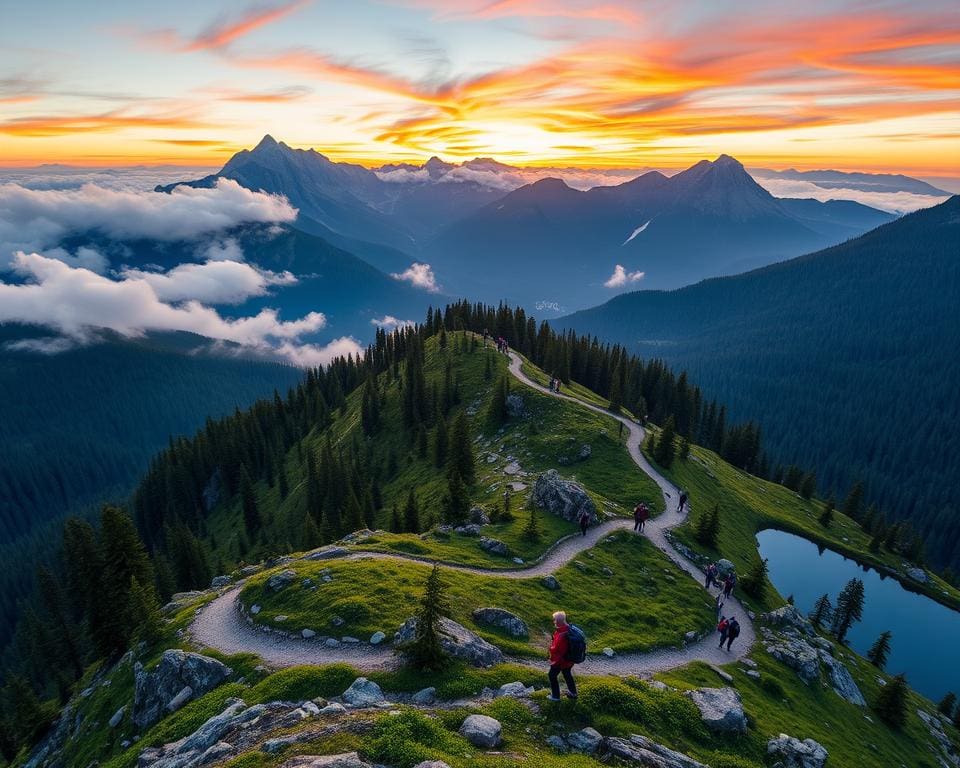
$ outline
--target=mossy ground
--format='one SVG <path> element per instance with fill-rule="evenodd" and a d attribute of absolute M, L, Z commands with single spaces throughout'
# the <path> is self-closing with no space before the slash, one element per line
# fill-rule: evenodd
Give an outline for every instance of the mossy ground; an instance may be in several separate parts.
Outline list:
<path fill-rule="evenodd" d="M 444 575 L 453 618 L 511 654 L 543 656 L 552 634 L 551 612 L 561 609 L 585 631 L 595 652 L 608 646 L 620 652 L 649 650 L 662 645 L 679 646 L 686 631 L 708 631 L 714 623 L 713 602 L 704 590 L 645 539 L 621 531 L 577 557 L 577 563 L 569 563 L 555 572 L 561 588 L 555 592 L 544 587 L 539 578 L 521 579 L 499 578 L 447 570 Z M 262 609 L 256 621 L 275 627 L 274 616 L 287 615 L 283 626 L 295 631 L 308 627 L 320 634 L 348 635 L 366 639 L 375 631 L 384 631 L 389 637 L 414 611 L 430 568 L 424 564 L 382 560 L 297 562 L 283 566 L 297 571 L 298 581 L 277 593 L 265 586 L 271 572 L 252 577 L 240 595 L 245 605 L 259 604 Z M 471 612 L 480 607 L 502 607 L 520 616 L 530 628 L 530 639 L 522 641 L 473 621 Z M 347 623 L 335 629 L 331 623 L 336 616 Z M 333 580 L 326 583 L 321 580 L 322 573 L 328 571 Z M 312 586 L 303 587 L 302 578 L 311 578 Z"/>

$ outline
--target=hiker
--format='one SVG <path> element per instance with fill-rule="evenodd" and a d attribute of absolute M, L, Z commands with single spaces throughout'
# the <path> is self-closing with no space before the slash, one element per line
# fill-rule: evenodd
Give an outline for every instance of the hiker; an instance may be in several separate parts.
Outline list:
<path fill-rule="evenodd" d="M 725 601 L 725 597 L 722 591 L 717 594 L 715 599 L 715 603 L 716 613 L 719 615 L 723 609 Z"/>
<path fill-rule="evenodd" d="M 590 522 L 590 515 L 588 511 L 584 510 L 580 515 L 578 519 L 582 534 L 582 536 L 586 536 L 587 530 L 589 526 Z"/>
<path fill-rule="evenodd" d="M 715 563 L 710 563 L 707 568 L 705 574 L 705 588 L 709 589 L 713 585 L 714 581 L 717 571 L 717 567 Z"/>
<path fill-rule="evenodd" d="M 735 575 L 732 571 L 725 579 L 724 584 L 723 591 L 725 598 L 729 598 L 735 585 L 736 579 Z"/>
<path fill-rule="evenodd" d="M 732 643 L 740 634 L 740 626 L 736 618 L 732 618 L 727 629 L 727 650 L 730 651 Z"/>
<path fill-rule="evenodd" d="M 685 491 L 681 490 L 679 498 L 678 513 L 682 513 L 687 502 L 688 497 Z"/>
<path fill-rule="evenodd" d="M 721 616 L 720 620 L 717 626 L 717 630 L 720 634 L 720 642 L 718 647 L 722 648 L 727 639 L 729 628 L 729 623 L 725 616 Z"/>
<path fill-rule="evenodd" d="M 642 502 L 639 502 L 635 507 L 633 513 L 635 523 L 634 526 L 634 531 L 636 532 L 641 530 L 641 526 L 642 520 L 641 510 Z"/>
<path fill-rule="evenodd" d="M 645 529 L 645 522 L 649 519 L 650 513 L 649 509 L 645 503 L 646 502 L 640 502 L 640 527 L 639 529 L 642 533 Z"/>
<path fill-rule="evenodd" d="M 556 702 L 561 701 L 558 676 L 562 674 L 566 684 L 568 698 L 577 699 L 576 685 L 571 672 L 574 663 L 568 656 L 569 646 L 569 635 L 571 628 L 567 623 L 565 611 L 556 611 L 552 616 L 556 627 L 549 651 L 550 667 L 548 677 L 551 688 L 551 695 L 547 697 L 547 700 Z"/>
<path fill-rule="evenodd" d="M 561 383 L 561 382 L 559 378 L 556 381 L 556 385 L 555 392 L 560 395 Z"/>

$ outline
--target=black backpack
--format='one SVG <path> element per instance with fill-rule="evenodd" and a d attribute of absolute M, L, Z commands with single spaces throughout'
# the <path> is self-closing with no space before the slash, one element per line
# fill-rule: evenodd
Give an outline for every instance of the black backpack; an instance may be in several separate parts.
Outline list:
<path fill-rule="evenodd" d="M 735 638 L 739 637 L 740 631 L 740 626 L 738 622 L 735 622 L 730 625 L 728 633 L 730 637 Z"/>
<path fill-rule="evenodd" d="M 586 657 L 586 637 L 582 630 L 572 624 L 568 626 L 567 636 L 568 644 L 566 655 L 566 660 L 570 661 L 576 664 L 584 662 Z"/>

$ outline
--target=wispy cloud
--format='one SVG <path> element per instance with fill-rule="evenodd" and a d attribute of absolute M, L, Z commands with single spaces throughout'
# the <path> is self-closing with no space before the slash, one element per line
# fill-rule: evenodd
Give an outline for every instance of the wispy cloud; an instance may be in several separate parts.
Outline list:
<path fill-rule="evenodd" d="M 611 276 L 604 282 L 604 286 L 608 288 L 617 288 L 622 286 L 640 281 L 646 274 L 642 271 L 627 271 L 622 265 L 617 264 Z"/>
<path fill-rule="evenodd" d="M 395 279 L 409 282 L 416 287 L 420 288 L 432 293 L 437 293 L 440 289 L 436 281 L 431 265 L 424 263 L 415 262 L 401 273 L 393 273 L 391 276 Z"/>
<path fill-rule="evenodd" d="M 414 321 L 406 320 L 401 320 L 389 314 L 384 316 L 381 318 L 374 318 L 370 320 L 370 324 L 377 327 L 392 330 L 401 327 L 411 326 L 415 325 Z"/>

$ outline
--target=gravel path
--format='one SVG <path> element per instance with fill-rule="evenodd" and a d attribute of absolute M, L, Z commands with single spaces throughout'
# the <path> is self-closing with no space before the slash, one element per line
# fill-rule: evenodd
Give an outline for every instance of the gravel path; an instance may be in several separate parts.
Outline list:
<path fill-rule="evenodd" d="M 214 648 L 225 653 L 253 652 L 271 667 L 345 662 L 361 670 L 380 670 L 398 667 L 401 661 L 389 647 L 375 647 L 365 643 L 353 644 L 339 643 L 332 647 L 316 641 L 284 636 L 251 626 L 239 612 L 237 603 L 242 584 L 228 590 L 201 609 L 188 631 L 198 646 Z M 712 633 L 702 640 L 678 649 L 666 648 L 644 653 L 619 654 L 609 658 L 593 653 L 577 670 L 589 674 L 638 674 L 669 670 L 698 660 L 713 664 L 724 664 L 744 657 L 757 639 L 753 626 L 740 602 L 732 597 L 726 601 L 724 614 L 737 616 L 741 624 L 741 633 L 730 652 L 719 648 L 716 634 Z M 521 358 L 511 354 L 509 368 L 512 375 L 525 385 L 544 394 L 564 399 L 622 422 L 628 432 L 627 446 L 631 457 L 641 470 L 656 482 L 662 493 L 666 511 L 646 523 L 644 535 L 680 568 L 702 583 L 703 571 L 676 551 L 666 537 L 666 532 L 684 521 L 687 516 L 676 511 L 678 490 L 652 467 L 640 450 L 645 434 L 642 427 L 629 419 L 567 395 L 555 393 L 529 379 L 521 370 Z M 506 578 L 534 578 L 552 573 L 611 533 L 622 530 L 632 531 L 633 520 L 619 518 L 594 526 L 585 536 L 573 535 L 560 540 L 534 564 L 500 570 L 446 563 L 447 569 Z M 357 552 L 345 559 L 385 559 L 430 561 L 400 554 Z M 527 659 L 510 659 L 526 666 L 543 667 L 544 662 Z M 718 590 L 711 588 L 711 596 Z"/>

